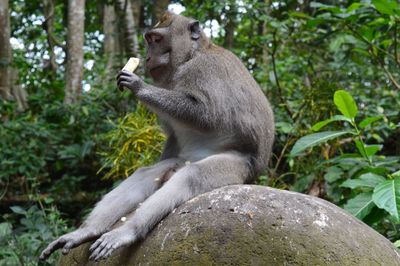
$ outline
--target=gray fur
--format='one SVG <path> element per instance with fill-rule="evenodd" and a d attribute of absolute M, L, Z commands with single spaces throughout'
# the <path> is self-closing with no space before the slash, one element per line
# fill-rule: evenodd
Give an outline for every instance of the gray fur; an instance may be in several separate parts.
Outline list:
<path fill-rule="evenodd" d="M 222 186 L 252 182 L 267 166 L 274 138 L 274 123 L 273 114 L 269 104 L 258 85 L 238 58 L 230 52 L 213 44 L 205 36 L 203 31 L 199 32 L 195 21 L 182 16 L 166 13 L 161 20 L 159 27 L 153 29 L 145 35 L 148 44 L 147 69 L 155 82 L 156 86 L 146 84 L 135 74 L 122 71 L 118 78 L 118 86 L 129 88 L 145 104 L 159 116 L 168 137 L 160 162 L 151 167 L 138 169 L 134 174 L 105 196 L 97 205 L 81 228 L 56 240 L 42 253 L 41 258 L 45 258 L 58 248 L 63 248 L 63 252 L 67 253 L 69 249 L 89 240 L 99 238 L 90 248 L 92 253 L 91 258 L 97 260 L 110 256 L 115 249 L 130 244 L 143 237 L 166 215 L 176 207 L 197 195 Z M 135 210 L 135 213 L 120 227 L 110 230 L 113 224 L 123 216 Z"/>

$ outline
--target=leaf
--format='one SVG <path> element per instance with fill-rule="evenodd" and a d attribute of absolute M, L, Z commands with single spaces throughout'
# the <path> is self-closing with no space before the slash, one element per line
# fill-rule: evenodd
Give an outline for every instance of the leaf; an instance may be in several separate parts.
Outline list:
<path fill-rule="evenodd" d="M 376 121 L 377 121 L 383 118 L 383 116 L 373 116 L 375 117 L 370 117 L 366 118 L 359 123 L 359 127 L 362 128 L 362 129 Z"/>
<path fill-rule="evenodd" d="M 373 144 L 375 145 L 365 145 L 365 149 L 366 153 L 368 156 L 372 156 L 376 154 L 376 152 L 380 151 L 382 149 L 383 145 Z"/>
<path fill-rule="evenodd" d="M 344 205 L 344 209 L 348 211 L 355 216 L 360 219 L 362 219 L 368 215 L 371 211 L 375 205 L 373 200 L 372 199 L 372 193 L 370 192 L 365 192 L 367 193 L 362 193 L 351 199 L 347 201 L 348 202 Z"/>
<path fill-rule="evenodd" d="M 348 118 L 353 119 L 356 115 L 358 111 L 357 107 L 353 98 L 347 91 L 343 90 L 339 90 L 335 92 L 334 97 L 334 102 L 337 107 L 342 114 Z"/>
<path fill-rule="evenodd" d="M 398 240 L 393 243 L 395 247 L 400 248 L 400 240 Z"/>
<path fill-rule="evenodd" d="M 11 223 L 3 222 L 4 223 L 0 223 L 0 239 L 3 238 L 8 235 L 12 233 L 12 225 Z"/>
<path fill-rule="evenodd" d="M 400 170 L 397 171 L 391 174 L 393 177 L 400 177 Z"/>
<path fill-rule="evenodd" d="M 399 220 L 400 204 L 400 177 L 392 180 L 387 180 L 379 184 L 374 190 L 372 198 L 375 204 L 380 208 L 385 210 L 398 220 Z"/>
<path fill-rule="evenodd" d="M 362 155 L 365 157 L 373 156 L 374 155 L 379 151 L 382 149 L 383 145 L 374 144 L 372 145 L 366 145 L 361 142 L 362 141 L 356 140 L 355 143 L 357 148 L 361 155 Z"/>
<path fill-rule="evenodd" d="M 385 178 L 379 175 L 378 175 L 371 173 L 367 173 L 362 175 L 358 178 L 356 179 L 349 179 L 344 182 L 339 186 L 344 187 L 345 187 L 353 189 L 361 187 L 365 187 L 374 188 L 381 183 L 385 181 Z"/>
<path fill-rule="evenodd" d="M 352 132 L 346 131 L 323 131 L 325 132 L 321 132 L 308 135 L 305 136 L 296 141 L 290 153 L 290 156 L 295 156 L 299 154 L 301 152 L 307 149 L 318 145 L 329 140 L 336 138 L 343 135 L 351 133 Z"/>
<path fill-rule="evenodd" d="M 326 175 L 325 173 L 324 178 L 328 183 L 332 183 L 340 179 L 343 173 L 343 170 L 340 168 L 336 166 L 332 166 L 326 169 Z"/>
<path fill-rule="evenodd" d="M 342 115 L 336 115 L 331 118 L 323 121 L 321 121 L 315 124 L 311 129 L 314 131 L 318 131 L 323 127 L 330 123 L 334 122 L 335 121 L 345 121 L 350 122 L 352 121 L 348 118 Z"/>
<path fill-rule="evenodd" d="M 14 213 L 21 214 L 25 215 L 26 213 L 26 211 L 22 208 L 19 206 L 11 206 L 10 208 Z"/>
<path fill-rule="evenodd" d="M 395 11 L 398 7 L 396 0 L 372 0 L 372 2 L 377 11 L 381 13 L 382 14 L 391 15 L 395 15 Z"/>

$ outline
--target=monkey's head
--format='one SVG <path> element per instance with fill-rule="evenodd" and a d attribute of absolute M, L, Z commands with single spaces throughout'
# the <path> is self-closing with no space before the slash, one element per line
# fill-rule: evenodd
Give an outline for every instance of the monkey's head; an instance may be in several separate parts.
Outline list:
<path fill-rule="evenodd" d="M 157 24 L 144 35 L 147 45 L 146 68 L 147 71 L 156 83 L 163 83 L 168 82 L 169 79 L 178 68 L 192 58 L 196 50 L 198 50 L 207 45 L 209 41 L 200 27 L 199 22 L 196 20 L 168 12 L 165 12 Z"/>

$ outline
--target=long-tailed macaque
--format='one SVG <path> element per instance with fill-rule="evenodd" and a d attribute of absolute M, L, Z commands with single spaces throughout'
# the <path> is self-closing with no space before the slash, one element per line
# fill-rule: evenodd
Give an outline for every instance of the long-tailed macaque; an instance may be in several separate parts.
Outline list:
<path fill-rule="evenodd" d="M 198 195 L 226 185 L 252 182 L 267 166 L 274 138 L 274 122 L 273 113 L 267 100 L 260 88 L 242 63 L 233 53 L 215 45 L 207 38 L 196 20 L 166 12 L 157 25 L 145 34 L 147 46 L 146 69 L 156 85 L 145 84 L 143 80 L 133 73 L 121 71 L 117 77 L 118 87 L 130 89 L 141 102 L 158 115 L 168 137 L 160 161 L 152 166 L 139 169 L 108 194 L 100 201 L 80 228 L 73 232 L 64 235 L 50 244 L 41 255 L 42 260 L 60 247 L 64 253 L 85 242 L 96 239 L 90 248 L 91 254 L 90 258 L 96 260 L 105 258 L 118 248 L 130 244 L 143 237 L 166 215 L 179 205 Z M 121 226 L 111 229 L 120 218 L 135 211 Z"/>

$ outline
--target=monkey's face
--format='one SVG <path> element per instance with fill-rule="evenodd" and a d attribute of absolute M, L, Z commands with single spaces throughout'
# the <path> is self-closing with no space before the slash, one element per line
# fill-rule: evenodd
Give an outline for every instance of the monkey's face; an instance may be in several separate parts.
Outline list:
<path fill-rule="evenodd" d="M 198 45 L 195 45 L 201 37 L 201 31 L 198 22 L 185 17 L 166 12 L 155 26 L 144 35 L 147 45 L 146 68 L 147 73 L 153 78 L 156 83 L 163 83 L 167 82 L 176 70 L 183 64 L 189 60 L 193 54 L 194 50 L 198 48 Z"/>

